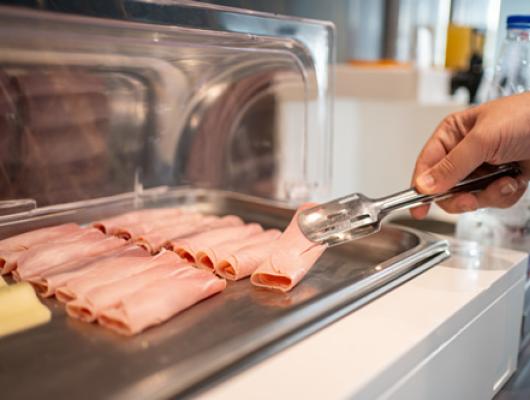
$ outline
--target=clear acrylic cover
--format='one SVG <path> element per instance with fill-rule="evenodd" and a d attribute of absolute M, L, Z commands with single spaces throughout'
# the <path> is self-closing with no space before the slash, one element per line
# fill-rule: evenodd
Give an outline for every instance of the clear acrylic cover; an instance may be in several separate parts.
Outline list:
<path fill-rule="evenodd" d="M 129 10 L 125 17 L 104 19 L 6 7 L 0 7 L 0 205 L 0 215 L 26 212 L 36 207 L 50 207 L 74 202 L 82 204 L 128 193 L 141 193 L 149 189 L 186 186 L 227 190 L 278 200 L 296 202 L 327 192 L 330 181 L 331 116 L 332 99 L 333 25 L 323 22 L 297 19 L 189 2 L 124 1 Z"/>

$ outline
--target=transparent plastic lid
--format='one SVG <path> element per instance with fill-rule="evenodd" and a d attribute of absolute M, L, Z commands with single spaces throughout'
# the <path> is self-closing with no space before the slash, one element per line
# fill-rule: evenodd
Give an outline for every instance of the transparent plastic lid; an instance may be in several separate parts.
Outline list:
<path fill-rule="evenodd" d="M 131 11 L 122 20 L 96 18 L 5 7 L 0 8 L 0 215 L 33 208 L 96 199 L 165 186 L 174 187 L 187 186 L 228 190 L 279 200 L 296 202 L 325 193 L 330 182 L 331 114 L 331 87 L 334 29 L 329 23 L 283 17 L 188 2 L 124 1 L 124 7 L 134 9 L 144 22 Z"/>

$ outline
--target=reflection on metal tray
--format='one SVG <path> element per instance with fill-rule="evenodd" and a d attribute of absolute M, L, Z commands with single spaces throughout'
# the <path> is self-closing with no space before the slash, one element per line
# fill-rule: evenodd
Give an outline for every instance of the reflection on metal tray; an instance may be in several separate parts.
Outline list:
<path fill-rule="evenodd" d="M 240 368 L 266 356 L 334 321 L 395 286 L 441 261 L 448 256 L 447 243 L 427 234 L 405 228 L 386 226 L 378 234 L 327 251 L 306 277 L 292 292 L 285 294 L 252 287 L 248 280 L 230 283 L 224 292 L 195 306 L 161 325 L 132 338 L 121 337 L 100 327 L 67 318 L 61 305 L 52 299 L 45 302 L 53 311 L 52 322 L 36 329 L 0 340 L 0 387 L 5 398 L 25 398 L 37 395 L 44 398 L 63 398 L 67 393 L 69 398 L 161 398 L 195 391 L 215 382 Z M 269 202 L 224 192 L 190 190 L 173 190 L 159 196 L 146 196 L 141 203 L 143 207 L 173 205 L 192 207 L 204 212 L 219 214 L 236 214 L 249 221 L 259 222 L 266 226 L 284 228 L 292 215 L 292 211 Z M 69 218 L 83 222 L 96 216 L 131 208 L 132 200 L 125 199 L 111 206 L 99 203 L 69 212 Z M 41 215 L 40 221 L 55 222 L 65 217 L 59 210 L 54 208 L 49 216 Z M 10 226 L 3 226 L 4 235 Z"/>

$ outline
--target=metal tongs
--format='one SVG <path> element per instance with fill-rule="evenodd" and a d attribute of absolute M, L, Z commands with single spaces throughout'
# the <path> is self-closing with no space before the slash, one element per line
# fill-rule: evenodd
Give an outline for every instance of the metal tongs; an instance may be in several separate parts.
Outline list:
<path fill-rule="evenodd" d="M 308 239 L 317 243 L 332 246 L 363 237 L 379 231 L 382 219 L 394 211 L 411 208 L 447 198 L 457 193 L 481 191 L 494 181 L 505 176 L 515 177 L 522 172 L 516 162 L 495 167 L 485 165 L 490 171 L 484 175 L 476 176 L 483 167 L 479 168 L 472 174 L 447 192 L 432 195 L 420 194 L 413 188 L 378 199 L 371 199 L 358 192 L 300 212 L 298 216 L 298 223 L 301 230 Z"/>

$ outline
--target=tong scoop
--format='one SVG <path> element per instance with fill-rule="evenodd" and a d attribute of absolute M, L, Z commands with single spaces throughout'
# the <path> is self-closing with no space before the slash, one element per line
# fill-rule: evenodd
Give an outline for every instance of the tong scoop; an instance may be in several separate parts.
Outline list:
<path fill-rule="evenodd" d="M 371 199 L 358 192 L 305 210 L 298 214 L 298 223 L 301 230 L 308 239 L 317 243 L 333 246 L 380 231 L 382 219 L 392 212 L 399 210 L 406 209 L 444 199 L 461 192 L 476 192 L 484 189 L 491 183 L 499 178 L 506 176 L 514 177 L 522 173 L 517 163 L 511 163 L 498 166 L 493 171 L 478 177 L 472 177 L 474 173 L 451 189 L 444 193 L 429 195 L 419 193 L 413 188 L 378 199 Z"/>

